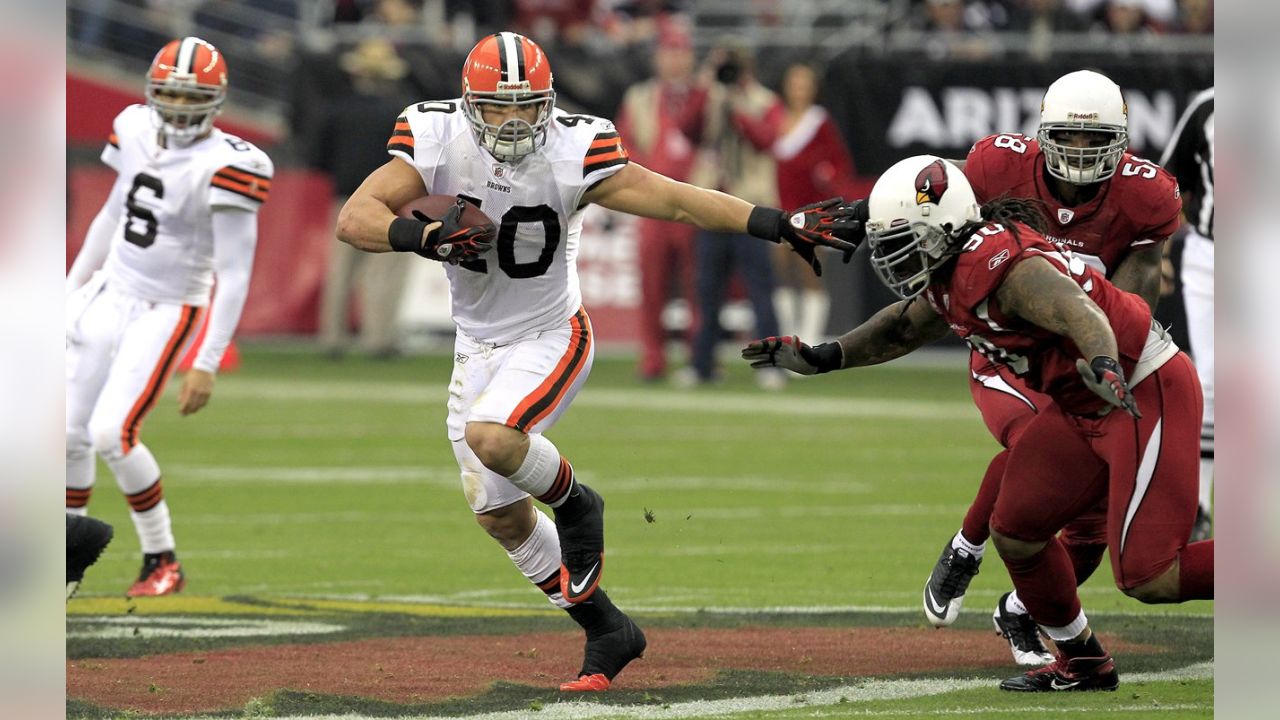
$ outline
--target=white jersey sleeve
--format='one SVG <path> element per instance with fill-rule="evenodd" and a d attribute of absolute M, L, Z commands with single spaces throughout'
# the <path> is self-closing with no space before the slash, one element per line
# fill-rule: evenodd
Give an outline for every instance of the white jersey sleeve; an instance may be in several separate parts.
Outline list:
<path fill-rule="evenodd" d="M 104 164 L 119 172 L 121 168 L 121 143 L 120 138 L 123 133 L 127 138 L 128 132 L 122 132 L 121 125 L 123 120 L 127 128 L 132 118 L 136 122 L 135 116 L 143 112 L 149 112 L 149 109 L 142 105 L 134 104 L 124 109 L 113 119 L 112 128 L 102 152 L 100 158 Z"/>
<path fill-rule="evenodd" d="M 582 197 L 590 188 L 621 170 L 629 161 L 629 155 L 614 124 L 606 119 L 588 115 L 570 115 L 557 109 L 554 113 L 550 132 L 555 134 L 554 142 L 549 142 L 555 149 L 553 159 L 558 184 L 574 189 L 572 208 L 582 206 Z"/>
<path fill-rule="evenodd" d="M 433 187 L 436 174 L 445 156 L 445 147 L 463 131 L 470 131 L 465 122 L 458 122 L 462 115 L 460 98 L 449 100 L 420 102 L 406 107 L 396 121 L 387 144 L 387 153 L 407 162 L 419 171 L 425 187 L 429 189 Z"/>
<path fill-rule="evenodd" d="M 274 168 L 271 160 L 264 152 L 252 144 L 235 136 L 224 133 L 225 149 L 220 146 L 209 184 L 209 204 L 211 208 L 230 207 L 256 212 L 267 199 L 270 191 Z"/>

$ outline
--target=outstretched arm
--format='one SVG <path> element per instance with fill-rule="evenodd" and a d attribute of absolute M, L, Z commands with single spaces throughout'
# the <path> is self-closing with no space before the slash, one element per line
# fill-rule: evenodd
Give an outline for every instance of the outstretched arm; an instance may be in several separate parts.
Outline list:
<path fill-rule="evenodd" d="M 585 193 L 584 200 L 617 211 L 649 218 L 688 223 L 714 232 L 745 233 L 776 243 L 785 241 L 820 275 L 822 270 L 814 249 L 819 245 L 835 248 L 851 256 L 857 245 L 833 234 L 847 221 L 832 214 L 841 199 L 836 198 L 787 212 L 774 208 L 759 207 L 728 194 L 679 182 L 632 162 Z"/>
<path fill-rule="evenodd" d="M 762 338 L 752 342 L 740 353 L 754 368 L 780 367 L 802 375 L 812 375 L 850 367 L 878 364 L 907 354 L 917 348 L 946 334 L 949 328 L 946 322 L 924 301 L 917 298 L 911 301 L 901 301 L 883 309 L 865 323 L 832 342 L 809 347 L 796 336 Z"/>
<path fill-rule="evenodd" d="M 836 342 L 840 345 L 843 355 L 842 367 L 858 367 L 879 364 L 904 356 L 925 345 L 944 337 L 949 331 L 949 325 L 922 296 L 908 300 L 899 301 L 882 309 L 861 325 L 839 337 Z"/>
<path fill-rule="evenodd" d="M 1031 257 L 1017 264 L 1008 274 L 996 294 L 997 301 L 1005 313 L 1014 315 L 1054 333 L 1071 339 L 1086 359 L 1102 356 L 1117 359 L 1118 349 L 1116 339 L 1107 317 L 1094 301 L 1072 280 L 1052 266 L 1049 260 L 1039 257 Z"/>
<path fill-rule="evenodd" d="M 117 187 L 119 182 L 113 188 L 108 198 L 92 222 L 86 235 L 84 243 L 68 272 L 65 289 L 69 293 L 85 284 L 95 272 L 103 266 L 110 249 L 110 240 L 119 225 L 120 209 L 124 202 L 123 194 Z"/>
<path fill-rule="evenodd" d="M 746 233 L 748 220 L 754 205 L 722 192 L 699 187 L 675 180 L 649 170 L 634 162 L 630 162 L 619 171 L 597 184 L 585 194 L 584 200 L 617 211 L 654 219 L 687 223 L 715 232 Z"/>

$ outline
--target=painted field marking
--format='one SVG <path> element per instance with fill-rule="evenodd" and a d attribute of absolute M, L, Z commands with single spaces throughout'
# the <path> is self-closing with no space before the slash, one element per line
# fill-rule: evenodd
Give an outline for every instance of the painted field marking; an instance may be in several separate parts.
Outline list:
<path fill-rule="evenodd" d="M 839 705 L 841 711 L 848 711 L 851 704 L 879 701 L 907 700 L 940 695 L 956 691 L 986 688 L 995 689 L 996 681 L 989 678 L 952 679 L 875 680 L 825 690 L 781 695 L 766 695 L 717 700 L 679 702 L 662 705 L 629 706 L 577 701 L 548 703 L 535 713 L 528 708 L 468 716 L 476 720 L 527 720 L 532 716 L 544 720 L 590 720 L 594 718 L 620 718 L 640 720 L 665 720 L 804 709 L 819 709 Z M 1213 677 L 1213 665 L 1210 661 L 1164 672 L 1125 674 L 1121 683 L 1169 682 L 1190 679 L 1209 679 Z M 296 720 L 364 720 L 364 715 L 347 714 L 288 716 Z M 968 715 L 967 708 L 952 713 L 942 710 L 923 711 L 923 715 Z M 454 716 L 417 716 L 414 720 L 454 720 Z M 1134 705 L 1138 710 L 1161 710 L 1164 706 Z M 1026 713 L 1029 709 L 1021 706 L 1010 712 Z M 895 714 L 913 714 L 915 710 L 907 710 Z M 1062 708 L 1043 708 L 1058 712 Z M 1092 712 L 1111 712 L 1092 708 Z M 893 711 L 883 710 L 884 714 L 893 715 Z"/>
<path fill-rule="evenodd" d="M 205 638 L 282 637 L 338 633 L 346 630 L 345 626 L 324 623 L 287 620 L 241 618 L 175 617 L 135 615 L 130 617 L 107 616 L 77 616 L 68 618 L 67 639 L 76 639 Z"/>
<path fill-rule="evenodd" d="M 398 382 L 392 383 L 238 378 L 232 377 L 219 387 L 220 397 L 269 400 L 276 402 L 356 402 L 404 405 L 445 404 L 448 389 L 441 383 L 423 384 Z M 775 415 L 839 418 L 886 418 L 931 421 L 950 421 L 979 418 L 979 413 L 970 401 L 940 402 L 916 400 L 878 400 L 853 397 L 792 397 L 769 398 L 769 412 Z M 724 415 L 760 412 L 761 395 L 754 393 L 717 393 L 710 395 L 669 390 L 637 389 L 592 389 L 588 386 L 573 402 L 580 407 Z"/>
<path fill-rule="evenodd" d="M 951 717 L 1002 715 L 1032 715 L 1036 713 L 1087 713 L 1091 716 L 1157 712 L 1213 710 L 1213 703 L 1182 703 L 1178 704 L 1158 705 L 1146 704 L 1110 705 L 1105 708 L 1091 707 L 1059 707 L 1041 706 L 949 708 L 902 710 L 856 710 L 843 707 L 814 709 L 807 717 Z"/>
<path fill-rule="evenodd" d="M 504 601 L 491 599 L 500 597 L 529 598 L 528 588 L 514 587 L 509 589 L 472 590 L 438 595 L 349 593 L 310 593 L 278 592 L 274 595 L 292 600 L 323 600 L 350 603 L 369 603 L 369 611 L 378 611 L 380 603 L 433 605 L 454 607 L 459 606 L 489 609 L 530 610 L 546 607 L 539 601 Z M 684 604 L 627 604 L 626 609 L 640 614 L 647 613 L 658 615 L 709 614 L 736 615 L 836 615 L 859 614 L 914 614 L 922 612 L 913 592 L 913 603 L 906 605 L 719 606 Z M 1089 614 L 1097 619 L 1116 618 L 1213 618 L 1212 613 L 1199 614 L 1158 610 L 1138 611 L 1098 611 Z M 610 594 L 621 595 L 625 592 L 637 596 L 651 595 L 651 588 L 631 588 L 617 584 Z M 697 597 L 701 592 L 675 593 L 666 587 L 670 597 Z M 996 597 L 998 591 L 991 591 L 991 597 Z"/>

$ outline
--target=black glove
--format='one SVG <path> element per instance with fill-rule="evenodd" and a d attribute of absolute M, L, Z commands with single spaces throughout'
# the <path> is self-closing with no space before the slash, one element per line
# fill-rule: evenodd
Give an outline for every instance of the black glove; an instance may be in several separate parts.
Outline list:
<path fill-rule="evenodd" d="M 1083 359 L 1077 359 L 1076 366 L 1088 388 L 1107 402 L 1111 406 L 1121 408 L 1137 419 L 1142 417 L 1125 379 L 1121 368 L 1115 359 L 1102 355 L 1094 357 L 1087 365 Z"/>
<path fill-rule="evenodd" d="M 850 203 L 841 205 L 831 211 L 831 219 L 832 234 L 852 245 L 855 250 L 865 240 L 866 234 L 865 225 L 869 218 L 868 203 L 867 199 L 859 199 Z M 849 262 L 853 254 L 853 250 L 846 250 L 843 259 L 845 263 Z"/>
<path fill-rule="evenodd" d="M 816 275 L 821 275 L 821 266 L 816 255 L 816 246 L 832 247 L 845 253 L 846 260 L 851 257 L 857 246 L 839 237 L 835 232 L 847 227 L 848 220 L 833 215 L 831 211 L 843 203 L 842 198 L 832 198 L 790 211 L 759 207 L 753 209 L 748 220 L 748 233 L 776 243 L 785 240 L 813 269 Z"/>
<path fill-rule="evenodd" d="M 752 368 L 780 367 L 802 375 L 811 375 L 823 373 L 840 368 L 843 362 L 843 353 L 838 343 L 832 342 L 812 347 L 802 342 L 797 336 L 771 337 L 752 342 L 741 351 L 742 358 L 750 362 Z"/>
<path fill-rule="evenodd" d="M 416 209 L 412 213 L 417 220 L 402 218 L 394 220 L 389 231 L 389 238 L 392 249 L 398 251 L 411 251 L 427 259 L 454 264 L 478 257 L 491 247 L 495 232 L 492 226 L 464 226 L 459 223 L 467 202 L 460 197 L 440 219 L 431 218 Z M 435 228 L 428 230 L 434 223 L 439 223 Z"/>

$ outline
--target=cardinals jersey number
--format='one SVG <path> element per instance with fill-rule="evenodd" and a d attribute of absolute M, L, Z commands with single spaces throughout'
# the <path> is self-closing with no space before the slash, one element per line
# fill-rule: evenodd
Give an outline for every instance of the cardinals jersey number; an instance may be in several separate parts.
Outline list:
<path fill-rule="evenodd" d="M 532 333 L 562 325 L 582 304 L 575 262 L 582 223 L 583 196 L 592 186 L 619 171 L 629 159 L 614 125 L 606 119 L 554 110 L 545 146 L 514 164 L 498 161 L 477 143 L 460 99 L 417 103 L 407 108 L 397 120 L 387 147 L 389 154 L 412 164 L 419 173 L 429 193 L 458 196 L 472 202 L 497 224 L 499 232 L 492 248 L 481 258 L 445 268 L 450 281 L 453 319 L 464 333 L 482 341 L 501 344 Z"/>

